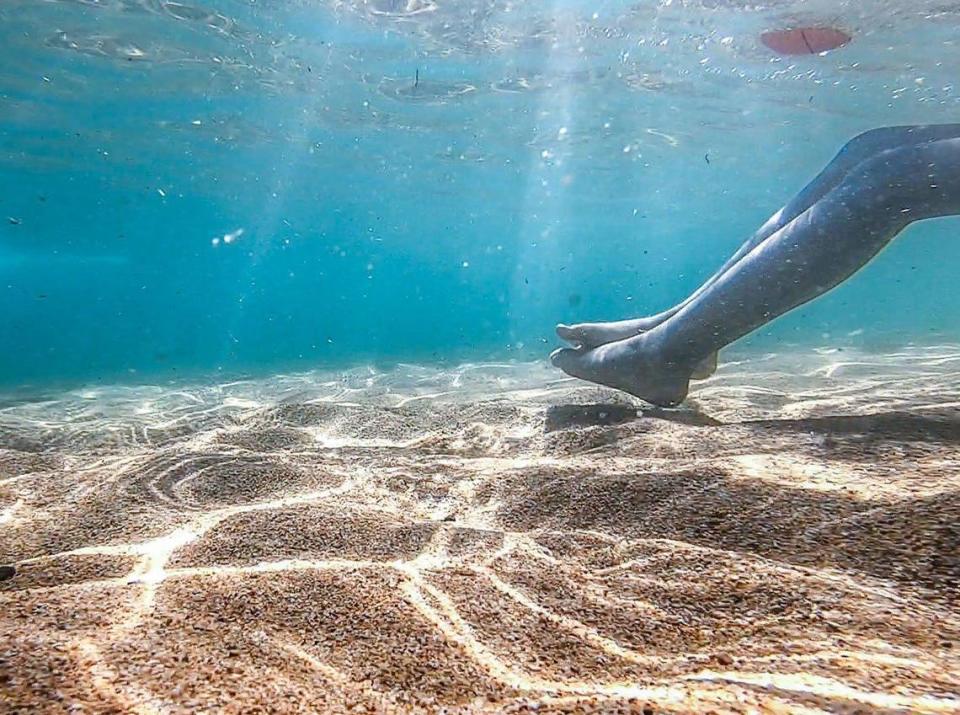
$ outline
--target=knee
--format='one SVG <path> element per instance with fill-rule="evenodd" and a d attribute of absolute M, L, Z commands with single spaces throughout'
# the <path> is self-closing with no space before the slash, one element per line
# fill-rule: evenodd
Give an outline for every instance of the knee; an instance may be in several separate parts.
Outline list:
<path fill-rule="evenodd" d="M 890 147 L 897 142 L 894 140 L 909 129 L 904 127 L 879 127 L 862 132 L 851 139 L 845 144 L 842 150 L 843 154 L 868 155 Z"/>
<path fill-rule="evenodd" d="M 917 218 L 942 205 L 960 202 L 960 139 L 939 142 L 904 146 L 879 152 L 859 165 L 851 178 L 858 190 L 867 192 L 872 196 L 873 202 L 891 206 L 895 205 L 916 209 Z"/>
<path fill-rule="evenodd" d="M 892 199 L 902 192 L 903 187 L 911 183 L 910 178 L 917 173 L 923 158 L 918 146 L 910 146 L 894 149 L 889 149 L 877 152 L 857 165 L 856 169 L 849 176 L 849 182 L 861 191 L 867 191 L 877 199 Z"/>
<path fill-rule="evenodd" d="M 955 182 L 957 173 L 960 168 L 960 138 L 944 141 L 902 146 L 882 151 L 863 163 L 863 170 L 873 176 L 897 185 L 917 186 L 921 188 L 927 188 L 941 180 Z"/>

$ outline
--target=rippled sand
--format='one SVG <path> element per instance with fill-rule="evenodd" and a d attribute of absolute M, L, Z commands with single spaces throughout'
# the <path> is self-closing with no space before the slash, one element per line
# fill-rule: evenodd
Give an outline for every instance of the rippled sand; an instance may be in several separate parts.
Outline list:
<path fill-rule="evenodd" d="M 450 372 L 407 366 L 390 373 L 311 374 L 202 387 L 100 388 L 0 409 L 0 562 L 17 568 L 0 586 L 0 711 L 171 712 L 435 711 L 542 712 L 959 712 L 960 676 L 960 347 L 939 346 L 881 355 L 831 351 L 736 358 L 695 390 L 687 409 L 638 413 L 640 404 L 532 365 L 473 365 Z"/>

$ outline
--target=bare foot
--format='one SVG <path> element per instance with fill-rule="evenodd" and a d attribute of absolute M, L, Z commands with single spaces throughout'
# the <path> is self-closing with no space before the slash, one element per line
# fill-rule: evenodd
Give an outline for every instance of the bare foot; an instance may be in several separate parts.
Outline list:
<path fill-rule="evenodd" d="M 582 323 L 569 326 L 561 324 L 556 327 L 557 336 L 570 343 L 576 348 L 591 349 L 606 344 L 634 337 L 653 328 L 661 322 L 655 317 L 650 317 L 611 322 Z"/>
<path fill-rule="evenodd" d="M 590 350 L 560 349 L 551 354 L 551 362 L 569 375 L 592 382 L 621 390 L 656 405 L 670 407 L 678 405 L 686 398 L 689 387 L 690 369 L 665 363 L 641 336 L 630 339 L 606 344 Z"/>
<path fill-rule="evenodd" d="M 579 350 L 590 350 L 611 343 L 635 337 L 659 325 L 664 319 L 661 314 L 656 316 L 611 322 L 582 323 L 569 326 L 560 323 L 556 328 L 556 334 Z M 695 365 L 690 379 L 699 380 L 706 379 L 713 375 L 717 369 L 718 355 L 714 352 Z"/>

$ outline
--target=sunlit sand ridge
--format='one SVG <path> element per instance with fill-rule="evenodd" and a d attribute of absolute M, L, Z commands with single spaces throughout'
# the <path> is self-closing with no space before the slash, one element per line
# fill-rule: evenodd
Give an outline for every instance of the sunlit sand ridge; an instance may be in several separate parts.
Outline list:
<path fill-rule="evenodd" d="M 639 404 L 531 365 L 476 365 L 445 371 L 407 365 L 389 373 L 306 374 L 204 387 L 95 389 L 0 409 L 0 563 L 15 565 L 17 574 L 0 582 L 0 709 L 19 711 L 207 712 L 212 711 L 392 711 L 689 712 L 959 712 L 960 675 L 960 347 L 934 346 L 881 355 L 831 351 L 732 358 L 713 379 L 698 385 L 686 410 L 636 415 Z"/>

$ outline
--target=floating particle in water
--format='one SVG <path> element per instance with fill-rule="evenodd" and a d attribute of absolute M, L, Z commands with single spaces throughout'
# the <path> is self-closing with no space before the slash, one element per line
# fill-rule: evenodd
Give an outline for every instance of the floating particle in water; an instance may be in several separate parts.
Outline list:
<path fill-rule="evenodd" d="M 162 188 L 158 188 L 157 191 L 158 194 L 162 197 L 166 197 L 166 193 Z"/>
<path fill-rule="evenodd" d="M 219 246 L 221 243 L 229 245 L 235 242 L 243 235 L 245 231 L 242 227 L 232 232 L 225 234 L 221 237 L 214 237 L 211 241 L 211 245 L 215 247 Z"/>
<path fill-rule="evenodd" d="M 7 221 L 12 225 L 19 225 L 23 224 L 21 219 L 16 217 L 8 216 Z"/>
<path fill-rule="evenodd" d="M 648 134 L 659 137 L 665 140 L 671 147 L 675 147 L 679 145 L 679 140 L 673 136 L 666 133 L 653 128 L 647 128 L 646 131 Z"/>
<path fill-rule="evenodd" d="M 227 244 L 231 244 L 241 237 L 245 232 L 243 228 L 240 228 L 232 232 L 225 234 L 223 237 L 223 242 Z"/>
<path fill-rule="evenodd" d="M 839 48 L 849 43 L 853 39 L 850 35 L 836 28 L 824 27 L 799 27 L 789 29 L 763 32 L 760 38 L 762 43 L 775 52 L 785 55 L 799 55 L 818 54 Z"/>

